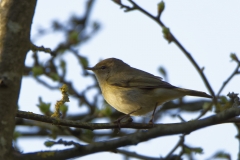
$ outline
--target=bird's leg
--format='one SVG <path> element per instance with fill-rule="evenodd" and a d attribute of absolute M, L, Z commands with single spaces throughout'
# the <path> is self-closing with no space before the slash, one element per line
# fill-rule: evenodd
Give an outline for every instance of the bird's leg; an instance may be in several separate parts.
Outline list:
<path fill-rule="evenodd" d="M 125 115 L 124 115 L 113 122 L 116 122 L 121 123 L 119 122 L 127 117 L 130 117 L 131 114 L 141 109 L 140 107 L 139 109 L 132 111 L 129 113 Z"/>
<path fill-rule="evenodd" d="M 149 122 L 149 124 L 152 124 L 153 126 L 154 122 L 154 115 L 157 107 L 157 103 L 153 111 L 151 118 Z"/>
<path fill-rule="evenodd" d="M 130 116 L 131 114 L 141 109 L 141 107 L 136 110 L 134 110 L 129 113 L 125 115 L 124 115 L 116 120 L 115 119 L 114 123 L 118 123 L 119 129 L 121 128 L 120 123 L 121 121 L 127 117 L 130 117 L 130 119 L 129 118 L 128 122 L 132 122 L 133 121 L 132 118 Z"/>
<path fill-rule="evenodd" d="M 131 113 L 121 116 L 121 117 L 114 121 L 114 123 L 119 123 L 124 119 L 128 117 L 132 118 L 130 116 L 130 115 L 132 112 Z"/>

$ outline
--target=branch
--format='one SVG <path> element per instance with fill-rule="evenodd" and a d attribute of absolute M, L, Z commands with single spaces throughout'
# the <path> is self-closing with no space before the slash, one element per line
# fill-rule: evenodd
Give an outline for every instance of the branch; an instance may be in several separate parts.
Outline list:
<path fill-rule="evenodd" d="M 102 129 L 111 129 L 120 127 L 117 125 L 119 124 L 111 123 L 95 123 L 79 122 L 68 120 L 58 119 L 51 117 L 46 116 L 37 114 L 35 114 L 31 112 L 18 111 L 16 115 L 16 117 L 28 119 L 35 120 L 47 123 L 58 125 L 71 127 L 82 128 L 91 130 Z M 120 123 L 121 128 L 129 128 L 142 129 L 146 129 L 155 128 L 161 126 L 169 126 L 173 125 L 173 127 L 176 125 L 181 125 L 185 123 L 191 123 L 189 122 L 180 123 L 164 124 L 154 124 L 154 126 L 153 126 L 149 124 L 134 123 L 122 122 L 124 123 Z M 230 112 L 229 110 L 232 110 L 232 108 L 225 111 L 215 115 L 213 116 L 219 116 L 217 115 L 224 114 Z M 226 119 L 227 120 L 236 116 L 238 116 L 237 111 L 235 115 L 231 114 L 229 118 L 228 116 Z M 219 124 L 220 123 L 230 123 L 227 121 L 225 122 L 217 122 L 211 125 Z M 198 121 L 200 122 L 205 119 L 203 119 L 201 120 Z M 207 119 L 211 118 L 212 117 L 208 117 Z"/>
<path fill-rule="evenodd" d="M 31 112 L 18 111 L 16 115 L 16 117 L 28 119 L 34 120 L 38 121 L 52 124 L 56 125 L 72 127 L 87 129 L 91 130 L 102 129 L 110 129 L 119 128 L 119 125 L 116 123 L 91 123 L 74 121 L 61 119 L 57 119 L 55 118 L 37 114 L 35 114 Z M 147 129 L 152 128 L 152 125 L 150 124 L 146 124 L 132 123 L 130 124 L 127 122 L 123 123 L 120 123 L 121 128 L 130 128 L 143 129 Z M 157 123 L 156 125 L 153 126 L 157 126 Z"/>
<path fill-rule="evenodd" d="M 233 107 L 225 111 L 210 117 L 204 119 L 193 121 L 181 123 L 169 124 L 160 124 L 156 127 L 147 131 L 143 132 L 139 132 L 123 137 L 116 139 L 114 139 L 107 141 L 96 142 L 91 144 L 72 148 L 68 149 L 51 151 L 35 152 L 23 154 L 20 157 L 31 160 L 32 159 L 36 160 L 40 159 L 45 155 L 49 155 L 44 160 L 61 159 L 65 159 L 77 157 L 99 152 L 106 151 L 110 151 L 116 148 L 131 145 L 136 145 L 141 142 L 146 141 L 153 138 L 169 135 L 179 134 L 186 133 L 190 133 L 196 130 L 209 126 L 221 123 L 233 117 L 240 115 L 240 107 Z M 136 124 L 128 124 L 128 126 L 133 125 L 138 125 Z M 118 125 L 113 126 L 118 128 Z M 113 124 L 108 124 L 111 125 Z"/>

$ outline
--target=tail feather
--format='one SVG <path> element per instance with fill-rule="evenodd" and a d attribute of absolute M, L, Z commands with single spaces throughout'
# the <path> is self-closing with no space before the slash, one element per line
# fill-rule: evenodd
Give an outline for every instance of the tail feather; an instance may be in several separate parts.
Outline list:
<path fill-rule="evenodd" d="M 181 91 L 185 92 L 186 95 L 192 96 L 203 97 L 208 98 L 212 98 L 212 96 L 207 94 L 207 93 L 200 91 L 192 90 L 188 89 L 178 88 L 179 91 Z"/>

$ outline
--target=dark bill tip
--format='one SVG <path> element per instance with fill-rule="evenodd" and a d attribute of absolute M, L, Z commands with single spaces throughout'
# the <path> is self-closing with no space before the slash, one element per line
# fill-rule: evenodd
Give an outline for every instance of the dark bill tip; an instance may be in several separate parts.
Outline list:
<path fill-rule="evenodd" d="M 95 70 L 95 68 L 93 67 L 87 67 L 84 69 L 89 70 Z"/>

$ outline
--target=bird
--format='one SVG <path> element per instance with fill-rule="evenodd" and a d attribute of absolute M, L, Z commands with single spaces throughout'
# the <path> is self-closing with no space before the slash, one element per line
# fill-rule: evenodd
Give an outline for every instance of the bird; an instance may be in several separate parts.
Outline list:
<path fill-rule="evenodd" d="M 127 116 L 141 116 L 153 112 L 149 123 L 153 123 L 154 116 L 156 108 L 164 103 L 174 99 L 181 98 L 185 96 L 194 96 L 208 98 L 212 98 L 212 96 L 204 92 L 188 89 L 177 87 L 169 83 L 162 80 L 162 78 L 141 70 L 132 67 L 126 63 L 119 59 L 115 58 L 108 58 L 97 63 L 94 67 L 87 67 L 86 70 L 92 70 L 96 77 L 100 87 L 103 96 L 106 101 L 113 107 L 120 112 L 124 113 Z M 116 120 L 119 122 L 125 117 Z"/>

